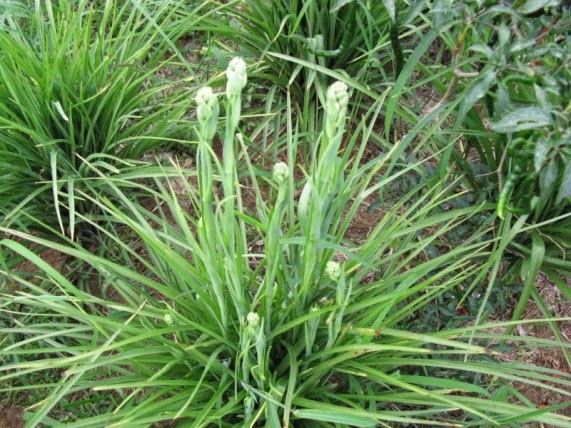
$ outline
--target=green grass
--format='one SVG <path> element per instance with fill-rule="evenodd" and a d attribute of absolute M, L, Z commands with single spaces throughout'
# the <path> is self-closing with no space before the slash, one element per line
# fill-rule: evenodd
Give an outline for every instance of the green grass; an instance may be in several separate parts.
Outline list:
<path fill-rule="evenodd" d="M 395 74 L 384 71 L 387 65 L 392 66 L 394 61 L 388 34 L 392 19 L 383 4 L 373 2 L 366 5 L 360 2 L 282 0 L 275 2 L 264 0 L 248 0 L 244 2 L 233 1 L 218 15 L 214 15 L 203 21 L 198 28 L 213 35 L 208 44 L 208 50 L 219 59 L 224 66 L 235 53 L 236 47 L 241 56 L 254 62 L 251 78 L 257 81 L 267 81 L 283 90 L 289 91 L 295 103 L 307 107 L 308 102 L 315 103 L 316 94 L 323 103 L 326 87 L 334 81 L 319 71 L 319 67 L 335 70 L 344 76 L 375 88 L 383 88 L 387 82 L 396 80 Z M 309 65 L 301 65 L 290 60 L 286 60 L 273 54 L 286 55 L 294 59 L 306 61 Z M 416 17 L 413 13 L 405 18 L 412 22 Z M 404 2 L 396 2 L 401 9 L 405 8 Z"/>

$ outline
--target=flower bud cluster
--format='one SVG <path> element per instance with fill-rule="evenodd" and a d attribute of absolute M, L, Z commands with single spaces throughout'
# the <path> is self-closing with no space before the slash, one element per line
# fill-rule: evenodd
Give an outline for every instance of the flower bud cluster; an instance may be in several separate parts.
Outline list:
<path fill-rule="evenodd" d="M 228 98 L 231 98 L 233 96 L 239 96 L 242 90 L 245 86 L 247 82 L 246 62 L 240 58 L 236 57 L 231 60 L 228 67 L 226 72 L 227 78 L 227 89 L 226 93 Z"/>
<path fill-rule="evenodd" d="M 196 96 L 197 110 L 197 115 L 199 123 L 203 123 L 209 120 L 212 116 L 214 111 L 217 106 L 217 96 L 213 91 L 211 87 L 202 87 L 198 92 Z"/>
<path fill-rule="evenodd" d="M 345 83 L 338 81 L 329 87 L 327 91 L 326 110 L 326 122 L 325 129 L 327 136 L 331 139 L 335 137 L 339 129 L 343 124 L 346 116 L 349 99 L 348 88 Z"/>
<path fill-rule="evenodd" d="M 198 92 L 196 96 L 197 110 L 197 116 L 201 129 L 201 136 L 206 141 L 211 141 L 216 131 L 219 112 L 218 100 L 216 95 L 210 87 L 203 87 Z"/>
<path fill-rule="evenodd" d="M 247 332 L 250 340 L 256 341 L 260 327 L 260 318 L 258 314 L 254 312 L 249 312 L 247 315 L 246 319 L 247 323 Z"/>
<path fill-rule="evenodd" d="M 260 319 L 260 318 L 258 314 L 254 312 L 250 312 L 249 314 L 248 312 L 247 319 L 248 327 L 256 329 L 255 328 L 259 325 Z"/>
<path fill-rule="evenodd" d="M 287 179 L 289 176 L 289 168 L 287 164 L 283 162 L 279 162 L 274 165 L 273 170 L 273 180 L 279 185 L 283 184 Z"/>
<path fill-rule="evenodd" d="M 176 314 L 171 312 L 168 313 L 164 315 L 164 319 L 165 323 L 169 326 L 172 326 L 176 324 Z"/>
<path fill-rule="evenodd" d="M 335 282 L 336 282 L 340 279 L 341 273 L 341 269 L 340 264 L 334 261 L 329 261 L 326 266 L 326 274 Z"/>

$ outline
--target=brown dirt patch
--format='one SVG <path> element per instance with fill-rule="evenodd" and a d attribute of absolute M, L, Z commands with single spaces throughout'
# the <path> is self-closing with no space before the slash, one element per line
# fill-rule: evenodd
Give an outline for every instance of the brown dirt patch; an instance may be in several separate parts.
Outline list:
<path fill-rule="evenodd" d="M 47 263 L 60 273 L 62 273 L 68 256 L 52 248 L 45 248 L 35 251 L 42 260 Z M 40 272 L 40 270 L 36 264 L 26 259 L 15 265 L 11 268 L 12 271 L 16 271 L 28 273 L 32 275 Z M 1 234 L 0 239 L 10 239 L 25 246 L 30 250 L 37 250 L 39 246 L 38 244 L 29 242 L 25 239 L 15 235 L 9 234 Z M 37 236 L 37 234 L 32 232 L 31 236 Z"/>
<path fill-rule="evenodd" d="M 4 405 L 0 405 L 0 428 L 20 428 L 24 426 L 23 409 L 17 406 Z"/>
<path fill-rule="evenodd" d="M 54 249 L 47 249 L 40 252 L 39 257 L 59 272 L 62 272 L 63 267 L 68 256 Z M 24 260 L 13 269 L 29 273 L 38 273 L 40 268 L 32 262 L 28 260 Z"/>

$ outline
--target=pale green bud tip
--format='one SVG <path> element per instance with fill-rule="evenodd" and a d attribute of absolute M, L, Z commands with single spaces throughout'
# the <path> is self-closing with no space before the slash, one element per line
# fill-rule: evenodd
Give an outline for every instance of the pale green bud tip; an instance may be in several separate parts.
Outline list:
<path fill-rule="evenodd" d="M 347 85 L 345 83 L 338 81 L 329 87 L 327 92 L 326 111 L 326 115 L 327 119 L 325 123 L 325 131 L 329 138 L 333 138 L 342 126 L 346 115 L 349 98 Z"/>
<path fill-rule="evenodd" d="M 164 317 L 164 320 L 167 325 L 170 326 L 174 325 L 176 321 L 176 317 L 175 315 L 171 313 L 167 313 Z"/>
<path fill-rule="evenodd" d="M 196 97 L 196 101 L 198 105 L 205 104 L 209 104 L 216 101 L 216 96 L 211 87 L 202 87 L 197 93 Z"/>
<path fill-rule="evenodd" d="M 247 80 L 246 63 L 240 58 L 233 58 L 230 62 L 226 72 L 227 78 L 228 79 L 227 86 L 227 96 L 229 97 L 232 95 L 239 95 L 246 84 Z"/>
<path fill-rule="evenodd" d="M 274 165 L 273 170 L 273 179 L 276 183 L 281 184 L 289 177 L 289 168 L 287 164 L 283 162 L 279 162 Z"/>
<path fill-rule="evenodd" d="M 254 312 L 250 312 L 249 314 L 248 312 L 247 318 L 248 326 L 254 328 L 258 326 L 260 319 L 258 314 Z"/>
<path fill-rule="evenodd" d="M 246 415 L 249 419 L 252 415 L 255 407 L 255 400 L 250 396 L 246 396 L 243 401 Z"/>
<path fill-rule="evenodd" d="M 341 275 L 341 269 L 340 264 L 334 261 L 329 261 L 326 266 L 326 272 L 329 277 L 334 281 L 338 281 Z"/>
<path fill-rule="evenodd" d="M 197 116 L 198 120 L 202 123 L 208 121 L 212 116 L 217 106 L 217 96 L 210 87 L 202 87 L 198 92 L 196 96 L 197 110 Z"/>
<path fill-rule="evenodd" d="M 330 106 L 335 106 L 338 110 L 348 105 L 349 97 L 348 91 L 348 87 L 344 82 L 337 81 L 328 88 L 327 95 L 327 100 Z"/>

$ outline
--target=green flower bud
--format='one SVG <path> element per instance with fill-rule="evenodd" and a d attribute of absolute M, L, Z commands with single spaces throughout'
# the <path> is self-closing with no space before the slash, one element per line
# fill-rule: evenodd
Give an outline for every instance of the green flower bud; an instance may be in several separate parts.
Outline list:
<path fill-rule="evenodd" d="M 217 105 L 217 96 L 213 91 L 211 87 L 203 87 L 198 91 L 195 99 L 198 107 L 197 114 L 198 120 L 202 123 L 206 121 L 211 117 L 214 110 Z"/>
<path fill-rule="evenodd" d="M 203 87 L 198 92 L 196 96 L 197 110 L 197 118 L 201 127 L 201 136 L 206 141 L 211 141 L 216 131 L 219 112 L 218 100 L 216 95 L 210 87 Z"/>
<path fill-rule="evenodd" d="M 245 410 L 246 418 L 248 419 L 252 417 L 255 407 L 255 399 L 250 396 L 246 396 L 243 401 Z"/>
<path fill-rule="evenodd" d="M 250 312 L 247 316 L 248 327 L 254 328 L 254 329 L 259 325 L 260 319 L 259 315 L 258 314 L 254 312 Z"/>
<path fill-rule="evenodd" d="M 333 84 L 328 88 L 326 106 L 326 132 L 329 138 L 335 137 L 337 131 L 343 124 L 346 116 L 348 103 L 349 99 L 348 88 L 345 83 L 338 81 Z"/>
<path fill-rule="evenodd" d="M 331 85 L 328 89 L 327 94 L 327 104 L 330 109 L 329 115 L 336 111 L 340 111 L 348 106 L 349 96 L 348 91 L 348 87 L 344 82 L 338 81 Z"/>
<path fill-rule="evenodd" d="M 261 331 L 260 318 L 258 314 L 254 312 L 249 312 L 246 319 L 247 320 L 246 333 L 244 337 L 249 343 L 256 342 Z"/>
<path fill-rule="evenodd" d="M 337 282 L 339 279 L 341 275 L 341 269 L 340 264 L 334 261 L 329 261 L 326 266 L 326 273 L 333 281 Z"/>
<path fill-rule="evenodd" d="M 273 167 L 273 179 L 276 183 L 280 185 L 285 182 L 285 181 L 289 176 L 289 168 L 287 164 L 283 162 L 277 162 Z"/>
<path fill-rule="evenodd" d="M 176 314 L 170 312 L 166 314 L 165 313 L 164 319 L 165 323 L 169 326 L 173 326 L 176 322 Z"/>
<path fill-rule="evenodd" d="M 238 96 L 247 83 L 246 63 L 240 58 L 233 58 L 230 62 L 226 72 L 227 78 L 227 89 L 226 93 L 228 98 L 232 96 Z"/>

